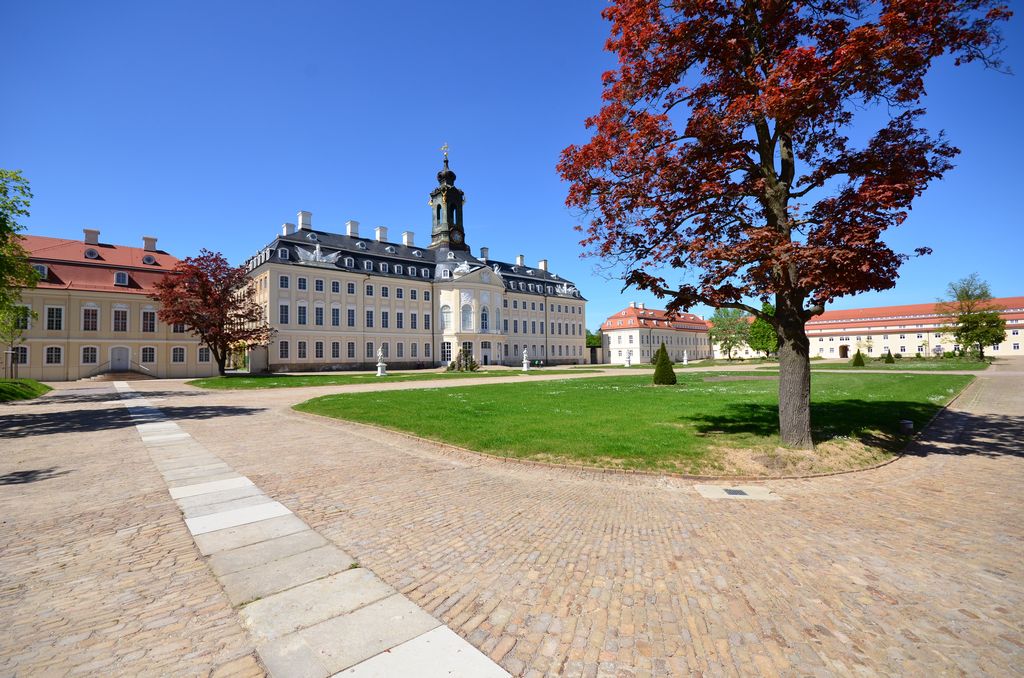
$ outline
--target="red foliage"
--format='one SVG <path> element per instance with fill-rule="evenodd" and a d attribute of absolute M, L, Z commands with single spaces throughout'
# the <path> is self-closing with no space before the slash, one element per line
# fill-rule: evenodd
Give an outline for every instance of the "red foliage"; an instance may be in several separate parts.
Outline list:
<path fill-rule="evenodd" d="M 157 284 L 153 298 L 162 304 L 158 314 L 162 321 L 169 324 L 182 323 L 210 349 L 222 375 L 229 351 L 240 345 L 253 346 L 267 343 L 271 336 L 271 330 L 265 319 L 263 307 L 255 300 L 255 289 L 244 266 L 232 267 L 221 254 L 202 249 L 199 255 L 180 260 L 172 272 Z"/>
<path fill-rule="evenodd" d="M 558 170 L 570 184 L 567 205 L 589 212 L 583 243 L 588 252 L 624 265 L 627 283 L 669 299 L 668 310 L 686 309 L 697 303 L 736 308 L 761 316 L 760 303 L 747 305 L 745 299 L 774 297 L 775 317 L 765 317 L 780 333 L 780 353 L 794 349 L 806 359 L 804 322 L 837 297 L 892 287 L 906 255 L 895 252 L 880 239 L 886 229 L 903 223 L 914 199 L 948 170 L 958 150 L 920 126 L 924 76 L 935 59 L 950 53 L 958 63 L 976 61 L 997 66 L 1000 39 L 995 27 L 1011 13 L 996 0 L 615 0 L 603 13 L 613 26 L 606 48 L 618 55 L 618 68 L 604 74 L 603 108 L 586 122 L 594 132 L 589 143 L 564 149 Z M 856 112 L 884 106 L 893 112 L 888 123 L 859 148 L 848 137 Z M 688 269 L 686 282 L 666 278 L 668 269 Z"/>

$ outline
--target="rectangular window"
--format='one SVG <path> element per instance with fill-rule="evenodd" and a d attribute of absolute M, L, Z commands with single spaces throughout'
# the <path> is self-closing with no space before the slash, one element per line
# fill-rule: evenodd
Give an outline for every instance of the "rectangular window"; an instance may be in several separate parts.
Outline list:
<path fill-rule="evenodd" d="M 209 347 L 200 347 L 198 350 L 198 363 L 207 363 L 211 362 L 211 352 Z"/>
<path fill-rule="evenodd" d="M 336 327 L 340 326 L 340 308 L 331 308 L 331 325 Z"/>
<path fill-rule="evenodd" d="M 424 330 L 431 330 L 431 317 L 429 313 L 423 313 L 423 326 Z"/>
<path fill-rule="evenodd" d="M 518 320 L 514 320 L 513 323 L 513 333 L 518 333 Z"/>
<path fill-rule="evenodd" d="M 185 362 L 185 348 L 181 347 L 173 347 L 172 350 L 171 362 L 180 364 Z"/>
<path fill-rule="evenodd" d="M 381 353 L 382 358 L 389 358 L 389 342 L 383 342 L 380 347 Z"/>
<path fill-rule="evenodd" d="M 365 315 L 365 327 L 370 328 L 374 327 L 374 312 L 371 308 L 370 310 L 366 310 Z"/>
<path fill-rule="evenodd" d="M 347 311 L 347 326 L 352 327 L 356 327 L 356 310 L 353 308 L 349 308 Z"/>
<path fill-rule="evenodd" d="M 324 292 L 324 281 L 321 279 L 316 279 L 314 283 L 315 291 L 318 292 Z"/>
<path fill-rule="evenodd" d="M 356 346 L 355 342 L 347 342 L 347 357 L 353 360 L 356 356 Z"/>
<path fill-rule="evenodd" d="M 1013 343 L 1012 345 L 1012 349 L 1015 351 L 1019 350 L 1020 348 L 1020 344 L 1018 343 Z"/>
<path fill-rule="evenodd" d="M 307 325 L 307 307 L 302 305 L 297 307 L 297 323 L 300 325 Z"/>
<path fill-rule="evenodd" d="M 340 293 L 340 282 L 338 281 L 332 281 L 331 284 L 331 289 L 332 293 Z"/>
<path fill-rule="evenodd" d="M 396 288 L 396 298 L 399 299 L 403 299 L 404 297 L 404 293 L 403 288 Z"/>
<path fill-rule="evenodd" d="M 24 346 L 15 346 L 13 349 L 14 353 L 12 359 L 15 364 L 22 365 L 28 365 L 28 348 Z"/>
<path fill-rule="evenodd" d="M 347 293 L 350 294 L 355 294 L 355 287 L 356 289 L 355 283 L 351 282 L 350 282 L 348 283 L 347 284 Z"/>
<path fill-rule="evenodd" d="M 424 301 L 430 301 L 431 297 L 431 296 L 429 291 L 424 291 L 423 298 Z"/>
<path fill-rule="evenodd" d="M 47 330 L 52 331 L 61 331 L 63 328 L 63 307 L 47 307 L 46 312 Z"/>
<path fill-rule="evenodd" d="M 62 347 L 55 347 L 51 346 L 46 348 L 45 353 L 45 363 L 49 365 L 57 365 L 62 364 Z"/>
<path fill-rule="evenodd" d="M 374 349 L 373 342 L 367 342 L 365 347 L 366 351 L 366 358 L 374 358 Z"/>
<path fill-rule="evenodd" d="M 297 359 L 306 359 L 307 355 L 307 341 L 297 341 Z"/>
<path fill-rule="evenodd" d="M 320 326 L 324 325 L 324 308 L 319 306 L 314 308 L 314 319 L 315 325 Z"/>
<path fill-rule="evenodd" d="M 289 359 L 289 341 L 281 341 L 279 344 L 279 357 L 282 359 Z"/>
<path fill-rule="evenodd" d="M 503 332 L 507 334 L 509 330 L 509 324 L 508 319 L 503 319 L 502 324 L 503 322 Z"/>
<path fill-rule="evenodd" d="M 537 325 L 536 321 L 531 321 L 531 333 L 536 334 L 537 332 Z"/>
<path fill-rule="evenodd" d="M 382 311 L 380 321 L 381 319 L 381 328 L 385 329 L 389 328 L 389 311 Z"/>
<path fill-rule="evenodd" d="M 414 342 L 410 344 L 410 357 L 415 358 L 417 357 L 417 344 Z"/>
<path fill-rule="evenodd" d="M 279 304 L 279 324 L 289 324 L 289 304 Z"/>
<path fill-rule="evenodd" d="M 418 319 L 417 313 L 410 313 L 410 328 L 414 330 L 417 329 L 417 317 Z"/>
<path fill-rule="evenodd" d="M 425 343 L 424 346 L 424 357 L 429 358 L 431 355 L 431 346 L 429 343 Z"/>
<path fill-rule="evenodd" d="M 279 278 L 279 289 L 289 289 L 289 284 L 290 278 L 286 275 L 280 275 Z"/>
<path fill-rule="evenodd" d="M 417 290 L 415 289 L 411 289 L 410 292 L 410 299 L 413 300 L 417 300 Z"/>
<path fill-rule="evenodd" d="M 441 360 L 446 362 L 450 362 L 452 358 L 452 346 L 450 342 L 442 342 L 442 349 Z"/>
<path fill-rule="evenodd" d="M 155 332 L 156 328 L 156 311 L 142 311 L 142 332 L 149 333 Z"/>
<path fill-rule="evenodd" d="M 374 290 L 373 286 L 369 284 L 365 286 L 365 296 L 373 296 L 374 294 Z"/>
<path fill-rule="evenodd" d="M 300 290 L 307 290 L 307 279 L 304 277 L 299 277 L 297 280 L 297 288 Z"/>
<path fill-rule="evenodd" d="M 382 286 L 381 290 L 381 294 L 380 296 L 385 298 L 389 297 L 389 287 L 386 286 Z"/>
<path fill-rule="evenodd" d="M 404 329 L 404 312 L 396 312 L 396 329 Z"/>
<path fill-rule="evenodd" d="M 316 341 L 314 345 L 314 355 L 316 359 L 323 359 L 324 355 L 324 342 L 320 341 Z"/>
<path fill-rule="evenodd" d="M 82 364 L 97 364 L 98 360 L 98 349 L 95 347 L 83 347 L 81 361 Z"/>
<path fill-rule="evenodd" d="M 340 342 L 334 341 L 331 345 L 331 359 L 340 359 Z"/>
<path fill-rule="evenodd" d="M 150 364 L 155 363 L 155 347 L 143 347 L 141 353 L 141 362 L 145 364 Z"/>
<path fill-rule="evenodd" d="M 396 346 L 396 358 L 404 358 L 404 344 L 400 341 Z"/>
<path fill-rule="evenodd" d="M 128 328 L 128 313 L 127 309 L 113 309 L 113 331 L 118 332 L 127 332 Z"/>
<path fill-rule="evenodd" d="M 83 331 L 98 331 L 98 308 L 85 308 L 83 311 Z"/>

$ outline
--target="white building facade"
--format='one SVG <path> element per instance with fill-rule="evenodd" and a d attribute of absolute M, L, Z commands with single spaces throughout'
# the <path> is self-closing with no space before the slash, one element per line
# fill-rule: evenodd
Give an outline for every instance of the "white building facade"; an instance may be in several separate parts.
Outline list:
<path fill-rule="evenodd" d="M 647 309 L 643 303 L 631 302 L 628 307 L 608 317 L 601 327 L 605 357 L 610 364 L 649 363 L 663 342 L 673 362 L 681 362 L 685 359 L 698 360 L 710 357 L 711 351 L 707 323 L 699 316 L 687 312 L 670 316 L 663 310 Z"/>

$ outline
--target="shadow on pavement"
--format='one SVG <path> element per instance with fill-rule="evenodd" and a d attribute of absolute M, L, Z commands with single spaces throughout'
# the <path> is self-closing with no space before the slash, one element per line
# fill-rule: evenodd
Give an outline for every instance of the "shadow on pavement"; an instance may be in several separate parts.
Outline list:
<path fill-rule="evenodd" d="M 50 392 L 41 398 L 25 404 L 74 404 L 81 403 L 85 404 L 109 401 L 119 399 L 119 394 L 111 388 L 92 388 L 90 389 L 73 389 L 55 390 Z M 189 391 L 166 390 L 159 391 L 135 392 L 143 397 L 153 399 L 203 396 L 208 394 L 203 392 Z"/>
<path fill-rule="evenodd" d="M 0 476 L 0 486 L 26 484 L 49 479 L 68 474 L 71 470 L 57 471 L 57 467 L 49 467 L 49 468 L 20 471 L 11 472 Z"/>
<path fill-rule="evenodd" d="M 82 433 L 130 427 L 134 425 L 132 417 L 128 410 L 122 407 L 113 407 L 106 409 L 73 410 L 57 412 L 22 414 L 12 414 L 0 418 L 0 438 L 21 438 L 53 434 L 70 433 Z M 264 411 L 262 408 L 231 406 L 161 406 L 160 411 L 168 420 L 210 419 L 220 417 L 235 417 L 252 415 Z"/>

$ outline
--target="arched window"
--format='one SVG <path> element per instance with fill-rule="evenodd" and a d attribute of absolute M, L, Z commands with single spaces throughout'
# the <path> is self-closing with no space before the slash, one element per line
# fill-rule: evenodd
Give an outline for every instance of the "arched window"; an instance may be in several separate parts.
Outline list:
<path fill-rule="evenodd" d="M 468 304 L 461 306 L 461 329 L 464 331 L 472 330 L 473 324 L 473 318 L 472 307 Z"/>
<path fill-rule="evenodd" d="M 450 224 L 455 225 L 457 224 L 457 211 L 454 205 L 449 208 L 449 220 Z"/>
<path fill-rule="evenodd" d="M 480 320 L 480 331 L 484 332 L 488 331 L 489 323 L 489 312 L 486 306 L 481 309 Z"/>
<path fill-rule="evenodd" d="M 442 217 L 442 208 L 440 204 L 438 204 L 436 208 L 436 221 L 437 223 L 441 223 Z"/>
<path fill-rule="evenodd" d="M 447 305 L 441 307 L 441 329 L 444 330 L 450 328 L 452 320 L 451 315 L 451 307 Z"/>

